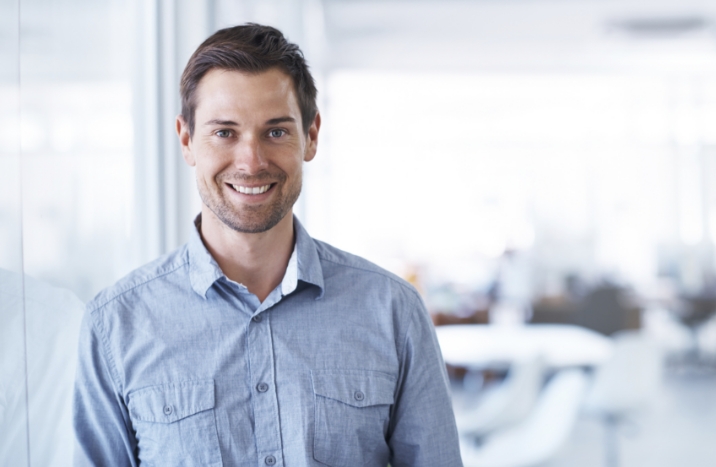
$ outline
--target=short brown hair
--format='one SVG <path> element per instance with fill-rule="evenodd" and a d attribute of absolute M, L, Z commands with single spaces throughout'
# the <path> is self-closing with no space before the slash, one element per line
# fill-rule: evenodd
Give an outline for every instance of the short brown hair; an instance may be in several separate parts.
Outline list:
<path fill-rule="evenodd" d="M 200 81 L 206 73 L 212 69 L 220 69 L 250 73 L 259 73 L 272 68 L 279 68 L 290 76 L 294 85 L 301 114 L 303 130 L 306 134 L 317 113 L 316 97 L 317 92 L 313 78 L 310 73 L 302 52 L 297 45 L 288 41 L 279 30 L 272 27 L 251 23 L 223 29 L 216 32 L 200 45 L 188 61 L 181 78 L 180 93 L 182 104 L 181 114 L 188 126 L 190 135 L 193 135 L 195 126 L 196 90 Z"/>

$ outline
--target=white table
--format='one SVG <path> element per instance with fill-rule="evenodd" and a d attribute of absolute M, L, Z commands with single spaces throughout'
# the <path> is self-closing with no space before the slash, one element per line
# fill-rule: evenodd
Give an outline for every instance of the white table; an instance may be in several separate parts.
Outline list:
<path fill-rule="evenodd" d="M 501 368 L 509 367 L 512 363 L 537 356 L 541 356 L 547 368 L 556 369 L 572 367 L 589 367 L 598 365 L 606 361 L 611 355 L 613 345 L 611 339 L 588 329 L 572 325 L 553 324 L 511 325 L 452 325 L 435 327 L 445 362 L 452 365 L 478 369 Z"/>

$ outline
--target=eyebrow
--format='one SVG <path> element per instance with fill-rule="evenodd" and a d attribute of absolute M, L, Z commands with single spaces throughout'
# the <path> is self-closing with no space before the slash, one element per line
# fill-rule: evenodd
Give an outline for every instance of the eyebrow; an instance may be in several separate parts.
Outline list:
<path fill-rule="evenodd" d="M 281 117 L 270 119 L 266 122 L 266 124 L 271 125 L 273 125 L 281 123 L 290 122 L 295 123 L 296 121 L 293 117 L 287 116 L 283 116 L 285 117 Z"/>
<path fill-rule="evenodd" d="M 205 125 L 214 125 L 233 126 L 239 126 L 239 124 L 235 122 L 230 120 L 213 119 L 206 122 Z"/>
<path fill-rule="evenodd" d="M 295 123 L 296 119 L 292 117 L 288 116 L 279 117 L 270 119 L 265 122 L 266 125 L 274 125 L 287 122 Z M 213 119 L 206 122 L 205 125 L 235 126 L 240 126 L 237 122 L 230 120 Z"/>

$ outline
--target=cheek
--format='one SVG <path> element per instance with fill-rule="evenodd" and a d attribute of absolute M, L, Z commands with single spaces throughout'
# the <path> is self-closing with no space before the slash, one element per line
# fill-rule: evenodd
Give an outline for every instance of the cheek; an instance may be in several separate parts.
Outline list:
<path fill-rule="evenodd" d="M 223 162 L 222 158 L 214 156 L 208 157 L 207 156 L 201 157 L 196 157 L 195 168 L 197 175 L 203 178 L 215 178 L 220 172 L 226 168 L 229 164 Z"/>
<path fill-rule="evenodd" d="M 302 175 L 302 167 L 300 163 L 292 162 L 288 164 L 284 164 L 279 167 L 283 173 L 287 176 L 288 182 L 291 183 L 295 182 L 297 179 L 300 180 Z"/>
<path fill-rule="evenodd" d="M 289 175 L 299 173 L 302 169 L 303 159 L 305 155 L 302 150 L 294 150 L 290 151 L 287 151 L 279 157 L 281 158 L 277 160 L 277 165 Z"/>

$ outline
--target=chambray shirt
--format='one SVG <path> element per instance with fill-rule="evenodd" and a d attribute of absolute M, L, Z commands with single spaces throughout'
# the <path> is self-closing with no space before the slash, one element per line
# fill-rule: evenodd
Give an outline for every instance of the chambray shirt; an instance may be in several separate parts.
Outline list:
<path fill-rule="evenodd" d="M 197 230 L 185 246 L 135 271 L 101 293 L 88 305 L 81 331 L 74 406 L 74 424 L 79 445 L 76 454 L 76 465 L 121 466 L 318 466 L 433 467 L 462 465 L 444 365 L 430 319 L 416 291 L 406 282 L 372 264 L 311 238 L 295 219 L 295 248 L 282 282 L 262 303 L 243 286 L 226 278 L 205 247 Z"/>

